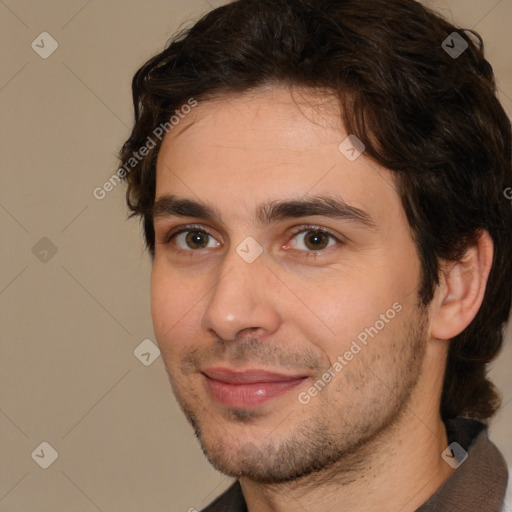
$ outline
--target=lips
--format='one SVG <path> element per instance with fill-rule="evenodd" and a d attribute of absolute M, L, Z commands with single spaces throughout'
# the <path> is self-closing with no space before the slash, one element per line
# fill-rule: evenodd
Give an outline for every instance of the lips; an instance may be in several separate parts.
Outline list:
<path fill-rule="evenodd" d="M 224 406 L 234 408 L 254 408 L 282 395 L 299 385 L 309 377 L 302 375 L 287 375 L 259 369 L 254 369 L 236 372 L 226 368 L 215 367 L 203 370 L 207 390 L 211 398 L 216 402 Z"/>

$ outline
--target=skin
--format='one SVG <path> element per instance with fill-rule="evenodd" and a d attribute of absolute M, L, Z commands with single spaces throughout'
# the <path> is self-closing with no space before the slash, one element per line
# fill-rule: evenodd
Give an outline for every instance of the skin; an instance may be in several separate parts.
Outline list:
<path fill-rule="evenodd" d="M 155 218 L 156 247 L 151 280 L 151 305 L 154 329 L 175 396 L 194 429 L 207 458 L 218 470 L 240 479 L 249 512 L 343 510 L 358 511 L 412 511 L 426 501 L 453 471 L 440 456 L 448 444 L 439 406 L 449 339 L 466 328 L 480 307 L 492 258 L 492 243 L 485 233 L 460 263 L 444 264 L 441 283 L 429 308 L 419 308 L 420 261 L 393 179 L 393 174 L 363 155 L 351 162 L 337 148 L 348 135 L 340 122 L 339 108 L 334 100 L 314 92 L 276 86 L 200 103 L 163 141 L 157 164 L 156 201 L 167 195 L 208 204 L 221 214 L 218 220 L 162 214 Z M 209 396 L 201 370 L 220 365 L 240 370 L 259 368 L 280 373 L 308 376 L 298 387 L 255 408 L 226 408 Z M 315 215 L 279 219 L 269 224 L 257 221 L 256 209 L 269 201 L 297 200 L 322 195 L 338 198 L 366 213 L 374 224 L 370 227 L 354 220 Z M 367 343 L 319 393 L 304 405 L 298 399 L 349 350 L 353 341 L 398 302 L 402 309 Z M 263 252 L 250 264 L 235 250 L 249 236 L 257 241 Z M 328 230 L 335 238 L 324 235 L 315 240 L 311 226 Z M 187 233 L 169 238 L 168 234 L 191 225 Z M 211 234 L 190 239 L 201 229 Z M 207 243 L 198 248 L 197 239 Z"/>

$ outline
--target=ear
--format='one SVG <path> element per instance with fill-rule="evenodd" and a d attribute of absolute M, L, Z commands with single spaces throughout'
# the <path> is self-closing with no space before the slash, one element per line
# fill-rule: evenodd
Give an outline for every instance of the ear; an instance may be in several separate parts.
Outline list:
<path fill-rule="evenodd" d="M 434 338 L 442 340 L 448 340 L 459 334 L 469 325 L 476 315 L 482 303 L 493 259 L 493 242 L 487 231 L 481 231 L 478 236 L 477 243 L 468 248 L 460 262 L 445 262 L 442 266 L 440 284 L 436 290 L 431 311 L 431 333 Z"/>

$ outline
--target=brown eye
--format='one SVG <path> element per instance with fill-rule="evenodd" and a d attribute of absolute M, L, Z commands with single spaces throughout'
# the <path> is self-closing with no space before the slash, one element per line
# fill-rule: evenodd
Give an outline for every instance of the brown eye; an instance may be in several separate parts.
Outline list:
<path fill-rule="evenodd" d="M 205 248 L 208 244 L 208 240 L 209 236 L 207 233 L 199 231 L 188 231 L 185 238 L 186 243 L 190 248 L 195 249 Z"/>
<path fill-rule="evenodd" d="M 171 236 L 171 239 L 178 248 L 182 250 L 201 250 L 201 249 L 218 247 L 220 244 L 216 241 L 214 237 L 204 230 L 193 229 L 191 230 L 183 230 Z"/>
<path fill-rule="evenodd" d="M 323 232 L 319 231 L 309 231 L 304 238 L 305 245 L 312 250 L 320 250 L 326 248 L 329 242 L 329 235 Z"/>
<path fill-rule="evenodd" d="M 291 243 L 292 247 L 304 252 L 317 251 L 321 251 L 330 247 L 340 242 L 334 235 L 322 229 L 303 229 L 295 233 Z"/>

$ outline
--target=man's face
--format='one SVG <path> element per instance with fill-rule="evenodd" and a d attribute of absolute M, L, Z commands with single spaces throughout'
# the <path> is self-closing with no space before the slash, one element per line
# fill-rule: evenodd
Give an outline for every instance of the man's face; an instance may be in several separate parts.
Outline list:
<path fill-rule="evenodd" d="M 285 87 L 200 103 L 164 140 L 158 159 L 155 221 L 156 249 L 151 282 L 151 304 L 155 334 L 178 402 L 192 425 L 210 462 L 223 473 L 268 482 L 285 481 L 331 465 L 371 438 L 381 435 L 401 416 L 418 381 L 428 333 L 425 314 L 416 307 L 421 266 L 391 173 L 363 156 L 340 144 L 346 137 L 335 102 L 309 92 L 291 94 Z M 208 207 L 214 216 L 204 216 Z"/>

